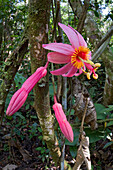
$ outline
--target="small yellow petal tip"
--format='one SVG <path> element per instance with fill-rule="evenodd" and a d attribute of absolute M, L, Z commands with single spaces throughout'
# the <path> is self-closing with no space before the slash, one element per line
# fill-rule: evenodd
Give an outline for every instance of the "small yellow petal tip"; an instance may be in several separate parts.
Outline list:
<path fill-rule="evenodd" d="M 102 65 L 99 63 L 95 63 L 95 67 L 100 67 Z"/>
<path fill-rule="evenodd" d="M 93 77 L 94 79 L 98 79 L 98 74 L 94 74 L 96 75 L 93 74 Z"/>

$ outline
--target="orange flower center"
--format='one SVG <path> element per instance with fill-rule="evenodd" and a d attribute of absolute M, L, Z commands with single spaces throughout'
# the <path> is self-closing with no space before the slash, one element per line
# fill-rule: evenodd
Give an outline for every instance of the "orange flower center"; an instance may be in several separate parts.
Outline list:
<path fill-rule="evenodd" d="M 81 46 L 77 49 L 76 47 L 75 50 L 72 56 L 71 57 L 71 63 L 73 63 L 73 67 L 74 66 L 78 69 L 82 68 L 84 65 L 83 60 L 84 62 L 87 61 L 89 58 L 89 52 L 90 52 L 88 48 Z"/>

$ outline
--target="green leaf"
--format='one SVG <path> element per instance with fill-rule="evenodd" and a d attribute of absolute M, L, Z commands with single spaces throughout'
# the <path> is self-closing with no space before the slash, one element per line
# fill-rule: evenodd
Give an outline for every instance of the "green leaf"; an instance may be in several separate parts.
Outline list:
<path fill-rule="evenodd" d="M 112 145 L 113 145 L 113 141 L 112 141 L 110 142 L 109 142 L 103 147 L 104 149 Z"/>
<path fill-rule="evenodd" d="M 29 116 L 33 119 L 37 119 L 37 116 L 33 115 Z"/>
<path fill-rule="evenodd" d="M 113 47 L 110 47 L 111 52 L 113 53 Z"/>
<path fill-rule="evenodd" d="M 106 109 L 105 106 L 104 106 L 101 104 L 95 104 L 94 103 L 97 114 L 97 119 L 105 119 L 106 118 L 106 114 L 104 113 L 104 109 Z"/>
<path fill-rule="evenodd" d="M 102 131 L 97 130 L 93 130 L 92 132 L 92 130 L 88 128 L 89 129 L 85 129 L 86 134 L 89 138 L 89 142 L 92 143 L 93 143 L 105 137 L 105 133 L 102 129 Z"/>
<path fill-rule="evenodd" d="M 99 14 L 96 10 L 95 12 L 94 10 L 95 16 L 99 18 Z"/>
<path fill-rule="evenodd" d="M 70 153 L 73 158 L 76 157 L 77 153 L 77 146 L 70 146 Z"/>
<path fill-rule="evenodd" d="M 21 75 L 23 74 L 19 74 L 18 71 L 15 76 L 15 80 L 14 78 L 16 85 L 16 87 L 21 88 L 21 86 L 26 80 L 26 78 Z"/>
<path fill-rule="evenodd" d="M 42 147 L 39 147 L 35 149 L 38 151 L 41 151 L 42 149 Z"/>
<path fill-rule="evenodd" d="M 38 128 L 38 131 L 41 132 L 42 132 L 42 130 L 39 126 Z"/>
<path fill-rule="evenodd" d="M 27 109 L 25 110 L 28 110 L 30 106 L 28 103 L 25 108 Z"/>
<path fill-rule="evenodd" d="M 107 127 L 112 126 L 113 125 L 113 121 L 111 121 L 107 123 Z"/>
<path fill-rule="evenodd" d="M 17 112 L 13 115 L 16 116 L 17 116 L 24 120 L 25 118 L 22 114 L 21 112 Z"/>

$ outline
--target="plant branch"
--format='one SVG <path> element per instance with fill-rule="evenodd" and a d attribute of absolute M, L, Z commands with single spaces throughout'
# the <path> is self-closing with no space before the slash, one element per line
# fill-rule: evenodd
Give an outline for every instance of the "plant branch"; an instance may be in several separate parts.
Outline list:
<path fill-rule="evenodd" d="M 93 62 L 94 61 L 98 59 L 104 51 L 108 45 L 110 41 L 111 37 L 111 35 L 99 48 L 95 51 L 92 57 Z"/>
<path fill-rule="evenodd" d="M 105 35 L 98 44 L 97 44 L 95 49 L 94 52 L 95 54 L 95 52 L 107 39 L 112 36 L 113 32 L 113 23 L 111 27 Z"/>
<path fill-rule="evenodd" d="M 5 63 L 4 73 L 2 77 L 2 82 L 0 88 L 0 113 L 2 116 L 1 120 L 3 118 L 4 112 L 5 102 L 10 88 L 12 83 L 14 80 L 15 75 L 18 70 L 19 67 L 27 51 L 28 45 L 28 38 L 26 38 L 26 31 L 24 35 L 22 38 L 20 43 L 17 47 L 7 59 L 7 61 Z M 2 123 L 2 120 L 1 121 Z"/>
<path fill-rule="evenodd" d="M 82 30 L 84 26 L 84 24 L 86 17 L 87 11 L 89 6 L 89 2 L 91 1 L 88 0 L 84 0 L 84 5 L 82 9 L 82 12 L 80 16 L 78 26 L 77 24 L 77 29 L 79 33 L 82 33 Z"/>

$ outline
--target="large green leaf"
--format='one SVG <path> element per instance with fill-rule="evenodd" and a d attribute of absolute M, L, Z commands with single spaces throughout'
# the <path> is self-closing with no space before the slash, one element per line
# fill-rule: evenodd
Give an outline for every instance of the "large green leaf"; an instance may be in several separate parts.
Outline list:
<path fill-rule="evenodd" d="M 89 138 L 89 142 L 92 143 L 93 143 L 105 137 L 105 132 L 102 128 L 102 130 L 96 130 L 92 131 L 89 127 L 88 129 L 85 129 L 86 134 Z"/>

